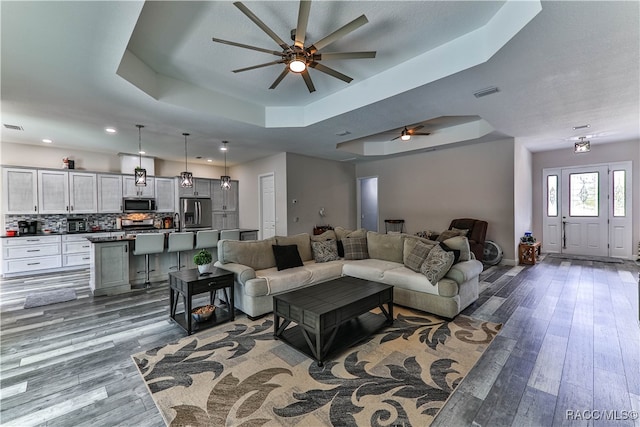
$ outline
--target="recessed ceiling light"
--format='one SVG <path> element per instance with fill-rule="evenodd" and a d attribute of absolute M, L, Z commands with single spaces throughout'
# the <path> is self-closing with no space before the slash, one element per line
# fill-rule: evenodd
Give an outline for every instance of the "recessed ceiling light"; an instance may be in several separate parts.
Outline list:
<path fill-rule="evenodd" d="M 106 133 L 113 134 L 117 133 L 117 130 L 115 128 L 111 127 L 106 127 L 105 130 Z"/>
<path fill-rule="evenodd" d="M 44 138 L 46 139 L 42 139 L 43 144 L 44 143 L 48 143 L 49 144 L 53 142 L 51 139 Z"/>
<path fill-rule="evenodd" d="M 140 153 L 138 154 L 142 155 L 146 154 L 146 152 L 142 150 L 138 152 Z"/>
<path fill-rule="evenodd" d="M 211 159 L 207 159 L 207 162 L 213 162 L 213 160 Z"/>
<path fill-rule="evenodd" d="M 577 130 L 581 129 L 590 128 L 590 124 L 584 124 L 586 125 L 575 126 L 574 125 L 573 130 Z"/>

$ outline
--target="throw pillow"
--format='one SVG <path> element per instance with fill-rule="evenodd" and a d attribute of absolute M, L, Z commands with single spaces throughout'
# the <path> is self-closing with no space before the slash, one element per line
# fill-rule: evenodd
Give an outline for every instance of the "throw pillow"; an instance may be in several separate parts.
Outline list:
<path fill-rule="evenodd" d="M 452 249 L 460 251 L 459 257 L 459 261 L 467 261 L 471 259 L 471 254 L 469 242 L 467 237 L 461 236 L 458 236 L 451 238 L 444 241 L 441 243 Z"/>
<path fill-rule="evenodd" d="M 445 251 L 439 246 L 434 246 L 434 248 L 430 251 L 420 269 L 420 272 L 425 275 L 431 284 L 436 285 L 440 279 L 442 279 L 453 265 L 454 257 L 454 253 Z"/>
<path fill-rule="evenodd" d="M 409 253 L 406 258 L 405 263 L 404 261 L 405 266 L 416 272 L 420 272 L 421 265 L 423 264 L 429 253 L 434 246 L 418 241 L 413 248 Z"/>
<path fill-rule="evenodd" d="M 454 254 L 454 259 L 453 263 L 456 264 L 460 259 L 460 257 L 461 251 L 450 247 L 443 242 L 440 242 L 439 245 L 441 248 L 447 252 L 450 252 Z"/>
<path fill-rule="evenodd" d="M 458 236 L 466 236 L 468 230 L 462 230 L 453 228 L 450 230 L 446 230 L 441 233 L 437 238 L 437 241 L 441 242 L 450 238 Z"/>
<path fill-rule="evenodd" d="M 290 268 L 298 267 L 303 265 L 303 263 L 299 253 L 297 245 L 294 244 L 290 245 L 272 245 L 273 252 L 276 262 L 276 266 L 278 271 Z"/>
<path fill-rule="evenodd" d="M 334 230 L 328 230 L 318 235 L 314 235 L 310 236 L 310 240 L 313 241 L 337 240 L 336 234 Z"/>
<path fill-rule="evenodd" d="M 312 241 L 311 243 L 314 259 L 316 263 L 321 263 L 340 259 L 339 258 L 337 245 L 335 240 L 328 240 L 324 241 Z"/>
<path fill-rule="evenodd" d="M 342 241 L 344 246 L 344 259 L 349 260 L 354 260 L 365 259 L 369 258 L 367 246 L 367 242 L 366 237 L 354 237 L 350 238 L 347 238 Z"/>

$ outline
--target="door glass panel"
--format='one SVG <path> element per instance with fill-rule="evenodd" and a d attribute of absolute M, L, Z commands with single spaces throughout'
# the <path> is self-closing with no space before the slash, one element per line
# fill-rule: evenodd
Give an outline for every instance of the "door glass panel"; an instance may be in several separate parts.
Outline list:
<path fill-rule="evenodd" d="M 626 183 L 625 170 L 617 170 L 613 172 L 613 217 L 622 217 L 626 216 L 626 201 L 625 197 L 626 191 Z"/>
<path fill-rule="evenodd" d="M 587 173 L 570 174 L 569 191 L 570 198 L 569 211 L 569 216 L 578 216 L 595 217 L 599 216 L 599 204 L 598 181 L 599 177 L 597 172 L 589 172 Z"/>
<path fill-rule="evenodd" d="M 556 175 L 549 175 L 547 178 L 547 216 L 558 216 L 558 202 L 557 198 L 558 194 L 557 192 L 558 176 Z"/>

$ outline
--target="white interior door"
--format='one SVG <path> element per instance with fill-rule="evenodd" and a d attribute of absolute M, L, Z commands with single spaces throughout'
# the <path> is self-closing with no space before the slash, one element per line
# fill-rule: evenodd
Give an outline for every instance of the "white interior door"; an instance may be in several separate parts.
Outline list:
<path fill-rule="evenodd" d="M 275 236 L 276 222 L 275 190 L 275 184 L 274 173 L 263 175 L 259 176 L 260 196 L 260 215 L 262 239 L 264 239 Z"/>
<path fill-rule="evenodd" d="M 609 236 L 608 221 L 609 217 L 608 204 L 609 197 L 608 174 L 608 165 L 596 165 L 583 167 L 562 169 L 561 178 L 562 188 L 561 207 L 563 227 L 563 253 L 584 255 L 609 256 Z"/>

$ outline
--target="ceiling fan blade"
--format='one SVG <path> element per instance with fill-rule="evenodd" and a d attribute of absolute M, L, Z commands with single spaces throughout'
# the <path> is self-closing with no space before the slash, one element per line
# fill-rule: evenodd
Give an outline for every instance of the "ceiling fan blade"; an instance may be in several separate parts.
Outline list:
<path fill-rule="evenodd" d="M 407 131 L 407 133 L 411 134 L 415 134 L 416 131 L 421 129 L 425 126 L 422 125 L 419 125 Z"/>
<path fill-rule="evenodd" d="M 341 52 L 321 53 L 317 53 L 313 55 L 313 60 L 329 60 L 352 59 L 362 59 L 375 58 L 376 54 L 376 51 L 366 51 L 362 52 Z"/>
<path fill-rule="evenodd" d="M 266 63 L 248 67 L 234 70 L 232 70 L 232 72 L 237 73 L 264 67 L 277 64 L 281 64 L 284 63 L 284 60 L 277 60 L 279 61 L 274 61 Z"/>
<path fill-rule="evenodd" d="M 245 6 L 245 5 L 238 1 L 233 4 L 250 19 L 268 35 L 281 47 L 286 50 L 291 47 L 286 43 L 272 30 Z"/>
<path fill-rule="evenodd" d="M 399 134 L 399 136 L 392 138 L 391 141 L 393 141 L 400 138 L 401 137 Z"/>
<path fill-rule="evenodd" d="M 324 47 L 330 44 L 353 31 L 365 24 L 368 23 L 368 20 L 364 14 L 318 41 L 308 48 L 307 50 L 312 54 L 320 50 Z"/>
<path fill-rule="evenodd" d="M 297 25 L 295 32 L 295 46 L 302 48 L 304 48 L 305 39 L 307 26 L 310 12 L 311 0 L 301 0 L 300 2 L 299 9 Z"/>
<path fill-rule="evenodd" d="M 289 72 L 289 68 L 287 65 L 277 78 L 269 88 L 270 89 L 275 89 L 283 79 L 288 73 Z"/>
<path fill-rule="evenodd" d="M 308 69 L 305 69 L 301 74 L 308 89 L 310 94 L 316 90 L 314 86 L 308 71 Z"/>
<path fill-rule="evenodd" d="M 212 38 L 212 41 L 215 42 L 229 45 L 243 48 L 247 49 L 254 50 L 279 56 L 282 56 L 282 52 L 280 52 L 268 49 L 253 46 L 235 42 L 230 41 L 216 38 Z"/>
<path fill-rule="evenodd" d="M 314 61 L 309 64 L 309 66 L 334 77 L 349 83 L 354 79 L 333 69 Z"/>
<path fill-rule="evenodd" d="M 421 132 L 415 132 L 411 134 L 414 135 L 418 135 L 427 136 L 432 134 L 428 132 L 419 133 Z"/>

